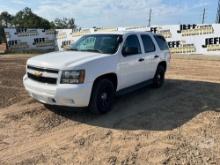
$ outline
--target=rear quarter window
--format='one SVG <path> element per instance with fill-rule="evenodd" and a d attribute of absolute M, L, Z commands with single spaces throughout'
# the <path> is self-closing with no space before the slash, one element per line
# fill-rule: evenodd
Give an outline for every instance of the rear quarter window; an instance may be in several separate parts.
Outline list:
<path fill-rule="evenodd" d="M 155 48 L 155 46 L 150 36 L 146 35 L 141 35 L 141 36 L 143 43 L 145 51 L 145 53 L 155 52 L 153 51 L 157 50 Z"/>
<path fill-rule="evenodd" d="M 164 37 L 162 36 L 155 35 L 154 37 L 158 45 L 161 50 L 169 50 L 168 44 L 167 43 Z"/>

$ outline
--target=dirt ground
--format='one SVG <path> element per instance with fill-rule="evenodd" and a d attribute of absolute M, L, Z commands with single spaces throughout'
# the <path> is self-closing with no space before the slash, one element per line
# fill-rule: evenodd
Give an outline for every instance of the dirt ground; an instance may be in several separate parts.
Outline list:
<path fill-rule="evenodd" d="M 220 164 L 220 58 L 190 58 L 186 57 L 180 58 L 176 56 L 172 58 L 172 63 L 167 75 L 167 80 L 163 88 L 159 89 L 152 89 L 148 87 L 121 97 L 117 98 L 113 111 L 105 115 L 98 116 L 90 113 L 86 110 L 60 108 L 56 110 L 47 109 L 44 106 L 28 97 L 22 85 L 22 77 L 25 71 L 25 63 L 28 57 L 24 56 L 12 55 L 14 56 L 0 56 L 0 164 L 103 164 L 152 164 L 195 164 L 199 165 L 206 164 Z"/>

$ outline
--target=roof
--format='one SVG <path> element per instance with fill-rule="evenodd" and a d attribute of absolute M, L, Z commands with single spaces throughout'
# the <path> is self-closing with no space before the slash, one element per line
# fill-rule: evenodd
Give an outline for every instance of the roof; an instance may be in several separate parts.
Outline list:
<path fill-rule="evenodd" d="M 130 34 L 137 33 L 135 34 L 144 33 L 152 34 L 152 32 L 142 31 L 115 31 L 113 32 L 98 32 L 90 33 L 90 35 L 93 34 L 112 34 L 121 35 Z"/>

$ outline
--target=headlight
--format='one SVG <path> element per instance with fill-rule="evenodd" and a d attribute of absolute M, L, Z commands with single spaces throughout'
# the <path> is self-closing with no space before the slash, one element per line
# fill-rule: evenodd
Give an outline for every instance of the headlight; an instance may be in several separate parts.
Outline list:
<path fill-rule="evenodd" d="M 75 70 L 73 71 L 62 71 L 61 82 L 59 83 L 64 84 L 80 84 L 84 83 L 85 75 L 85 70 Z"/>

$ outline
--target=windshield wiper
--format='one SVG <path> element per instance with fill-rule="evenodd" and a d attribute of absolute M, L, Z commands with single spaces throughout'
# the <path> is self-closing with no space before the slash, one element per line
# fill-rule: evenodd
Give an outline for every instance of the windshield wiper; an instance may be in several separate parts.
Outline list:
<path fill-rule="evenodd" d="M 82 51 L 95 52 L 99 53 L 103 53 L 103 51 L 96 49 L 88 49 L 84 50 L 79 50 Z"/>
<path fill-rule="evenodd" d="M 78 49 L 74 48 L 70 48 L 66 50 L 70 51 L 80 51 Z"/>

